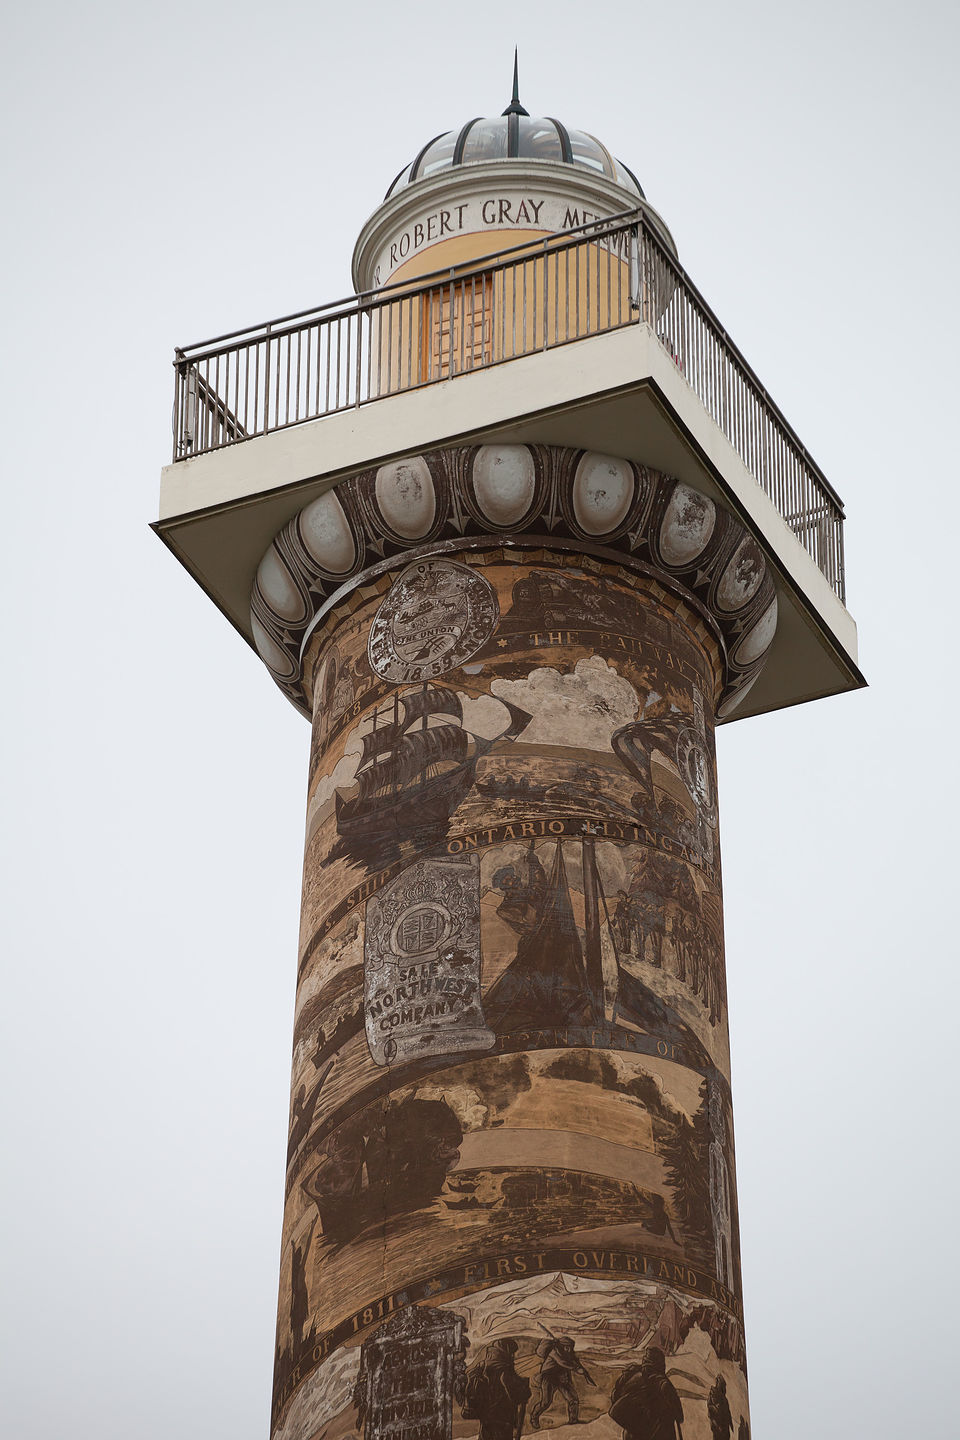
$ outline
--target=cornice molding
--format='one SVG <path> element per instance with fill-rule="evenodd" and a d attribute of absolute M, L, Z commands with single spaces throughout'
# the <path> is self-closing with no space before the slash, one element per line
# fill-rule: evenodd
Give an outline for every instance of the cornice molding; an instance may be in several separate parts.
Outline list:
<path fill-rule="evenodd" d="M 251 599 L 251 623 L 258 651 L 280 688 L 305 716 L 312 712 L 302 673 L 306 644 L 318 620 L 334 600 L 385 570 L 431 550 L 448 553 L 454 543 L 545 547 L 554 539 L 566 553 L 579 541 L 586 553 L 641 568 L 675 591 L 686 592 L 695 608 L 710 617 L 720 643 L 723 674 L 716 715 L 728 719 L 760 672 L 776 630 L 777 604 L 774 583 L 759 546 L 737 519 L 711 499 L 670 476 L 618 457 L 541 445 L 488 445 L 433 450 L 356 474 L 306 505 L 277 535 L 260 564 Z"/>
<path fill-rule="evenodd" d="M 372 213 L 360 232 L 352 258 L 352 279 L 358 293 L 377 288 L 376 265 L 389 241 L 431 210 L 476 207 L 490 194 L 522 192 L 551 199 L 556 205 L 587 209 L 594 219 L 636 209 L 648 217 L 675 255 L 677 247 L 664 220 L 652 206 L 633 191 L 625 189 L 609 178 L 581 166 L 519 159 L 472 164 L 418 182 L 395 193 Z M 490 235 L 489 252 L 496 252 L 515 228 L 515 224 L 476 224 L 470 222 L 463 233 L 481 233 Z M 529 228 L 548 234 L 556 233 L 553 224 L 539 225 L 535 222 Z M 386 283 L 392 276 L 384 266 L 379 283 Z M 435 243 L 444 237 L 438 234 Z"/>

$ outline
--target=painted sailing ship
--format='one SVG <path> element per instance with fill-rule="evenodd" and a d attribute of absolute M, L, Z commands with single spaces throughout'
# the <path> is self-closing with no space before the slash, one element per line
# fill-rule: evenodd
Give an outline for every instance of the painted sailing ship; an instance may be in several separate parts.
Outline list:
<path fill-rule="evenodd" d="M 492 776 L 477 781 L 477 788 L 480 793 L 492 799 L 510 800 L 520 802 L 541 802 L 553 787 L 553 783 L 549 784 L 534 784 L 525 774 L 518 777 L 506 774 Z"/>
<path fill-rule="evenodd" d="M 360 737 L 363 746 L 352 794 L 336 791 L 336 817 L 338 832 L 348 842 L 376 845 L 446 824 L 473 784 L 478 763 L 498 741 L 515 739 L 530 721 L 531 715 L 501 699 L 508 720 L 502 731 L 489 739 L 474 734 L 464 726 L 462 702 L 455 689 L 427 681 L 408 690 L 395 692 L 392 705 L 376 709 L 371 716 L 372 727 Z"/>

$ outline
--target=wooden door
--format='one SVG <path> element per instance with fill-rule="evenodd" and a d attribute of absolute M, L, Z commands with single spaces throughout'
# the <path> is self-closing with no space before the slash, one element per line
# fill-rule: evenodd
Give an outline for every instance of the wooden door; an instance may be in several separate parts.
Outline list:
<path fill-rule="evenodd" d="M 493 305 L 493 285 L 491 276 L 476 276 L 463 279 L 453 279 L 424 296 L 421 356 L 421 381 L 445 378 L 489 364 L 492 358 Z"/>

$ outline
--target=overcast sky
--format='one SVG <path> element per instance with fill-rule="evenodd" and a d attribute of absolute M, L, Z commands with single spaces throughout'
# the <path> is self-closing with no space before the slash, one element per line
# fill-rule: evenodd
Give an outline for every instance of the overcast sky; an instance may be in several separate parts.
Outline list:
<path fill-rule="evenodd" d="M 507 104 L 515 41 L 525 106 L 596 134 L 632 167 L 676 238 L 683 263 L 847 503 L 848 593 L 870 690 L 726 727 L 719 738 L 727 938 L 747 1336 L 755 1440 L 954 1440 L 957 1435 L 957 937 L 957 640 L 951 593 L 959 519 L 957 462 L 958 6 L 947 3 L 613 3 L 353 5 L 168 0 L 152 6 L 72 2 L 9 6 L 3 43 L 4 181 L 5 760 L 6 977 L 2 1008 L 4 1140 L 3 1429 L 17 1440 L 266 1440 L 276 1304 L 308 731 L 257 660 L 148 528 L 169 449 L 173 347 L 348 293 L 353 240 L 392 178 L 432 135 Z"/>

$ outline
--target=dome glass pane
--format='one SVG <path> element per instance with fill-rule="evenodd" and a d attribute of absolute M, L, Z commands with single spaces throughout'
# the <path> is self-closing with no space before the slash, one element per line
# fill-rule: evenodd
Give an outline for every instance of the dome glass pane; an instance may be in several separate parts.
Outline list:
<path fill-rule="evenodd" d="M 451 167 L 458 131 L 452 131 L 440 137 L 432 143 L 422 157 L 417 170 L 417 180 L 424 179 L 444 169 Z"/>
<path fill-rule="evenodd" d="M 638 195 L 641 193 L 637 184 L 634 179 L 622 164 L 614 157 L 614 165 L 615 177 L 618 183 L 624 188 Z"/>
<path fill-rule="evenodd" d="M 429 143 L 418 158 L 395 179 L 388 192 L 389 197 L 420 181 L 448 174 L 459 166 L 498 161 L 541 161 L 551 164 L 573 164 L 609 178 L 630 194 L 644 199 L 644 192 L 634 176 L 596 137 L 580 130 L 567 130 L 557 119 L 518 114 L 515 110 L 500 116 L 471 120 L 458 129 L 446 132 Z M 516 155 L 511 155 L 511 141 L 516 145 Z"/>
<path fill-rule="evenodd" d="M 580 164 L 613 178 L 613 165 L 607 152 L 594 138 L 581 131 L 569 130 L 569 136 L 574 163 Z"/>
<path fill-rule="evenodd" d="M 507 157 L 508 130 L 506 117 L 497 117 L 478 121 L 470 130 L 465 143 L 462 159 L 463 164 L 478 163 Z"/>
<path fill-rule="evenodd" d="M 561 140 L 555 125 L 550 120 L 523 116 L 518 116 L 519 133 L 518 138 L 519 157 L 562 162 L 563 152 Z"/>
<path fill-rule="evenodd" d="M 409 183 L 410 179 L 410 173 L 412 169 L 412 161 L 400 174 L 393 182 L 387 192 L 388 197 L 395 192 Z"/>

